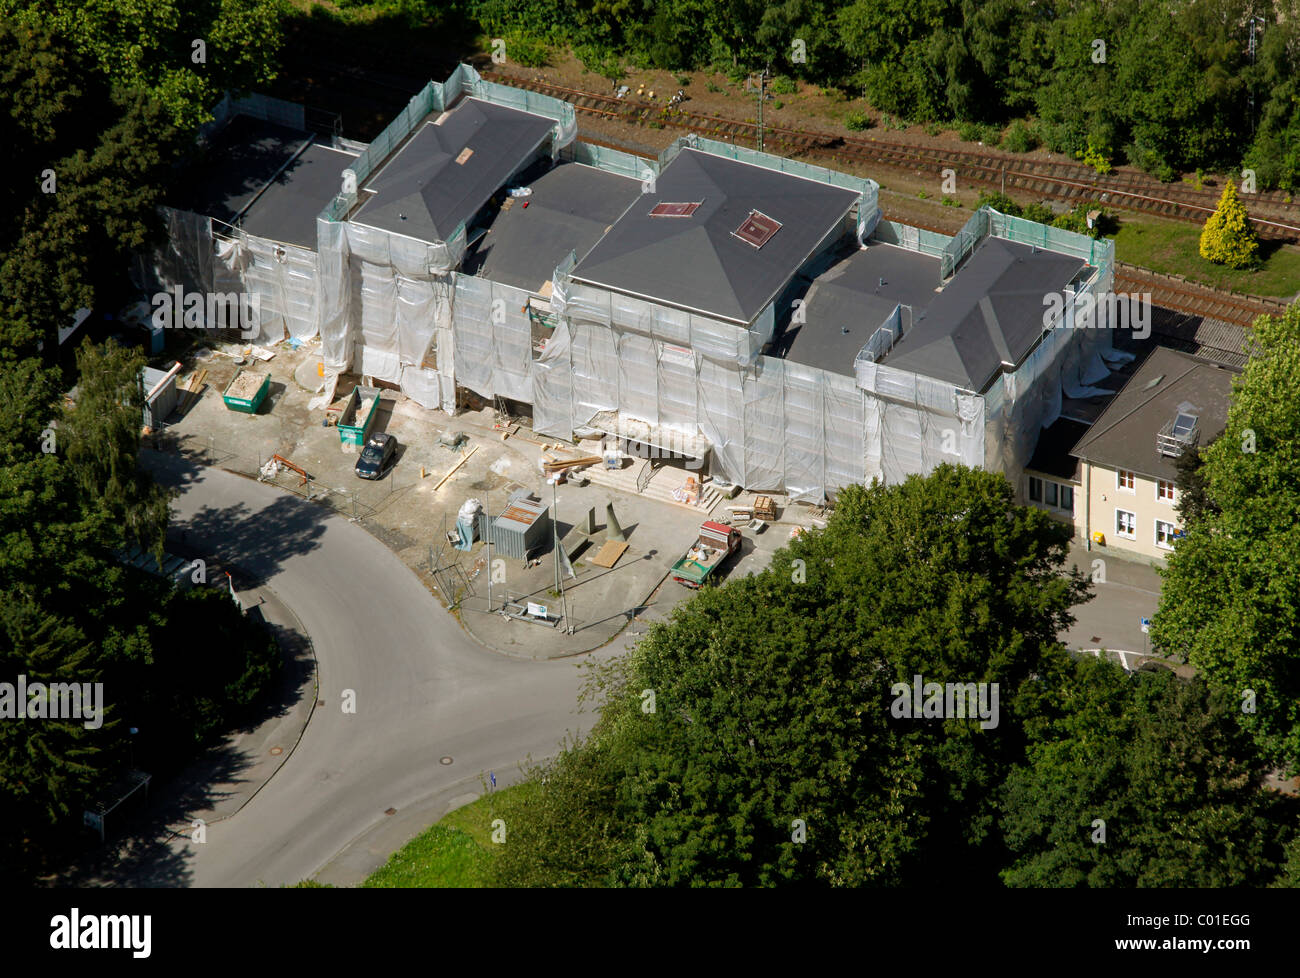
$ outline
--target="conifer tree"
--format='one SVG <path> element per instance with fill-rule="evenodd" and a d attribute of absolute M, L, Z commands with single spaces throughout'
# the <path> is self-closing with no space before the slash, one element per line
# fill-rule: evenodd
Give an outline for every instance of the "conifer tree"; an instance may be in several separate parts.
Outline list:
<path fill-rule="evenodd" d="M 1258 261 L 1258 242 L 1246 210 L 1239 197 L 1234 182 L 1228 181 L 1215 211 L 1206 222 L 1200 240 L 1199 250 L 1202 257 L 1217 264 L 1223 264 L 1235 269 L 1243 269 L 1255 266 Z"/>

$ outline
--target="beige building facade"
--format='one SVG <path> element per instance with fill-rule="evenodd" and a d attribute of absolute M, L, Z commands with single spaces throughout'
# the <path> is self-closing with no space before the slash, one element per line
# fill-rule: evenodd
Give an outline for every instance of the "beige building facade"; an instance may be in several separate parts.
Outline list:
<path fill-rule="evenodd" d="M 1201 450 L 1224 431 L 1235 369 L 1166 348 L 1156 348 L 1142 362 L 1128 382 L 1075 445 L 1070 455 L 1078 461 L 1074 522 L 1081 539 L 1090 551 L 1115 554 L 1161 563 L 1174 551 L 1183 528 L 1178 518 L 1178 461 L 1185 453 Z"/>

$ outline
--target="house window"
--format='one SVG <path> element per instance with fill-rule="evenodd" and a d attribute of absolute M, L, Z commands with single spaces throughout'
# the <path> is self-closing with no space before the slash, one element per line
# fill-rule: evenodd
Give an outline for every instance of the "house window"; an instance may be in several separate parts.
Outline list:
<path fill-rule="evenodd" d="M 1175 540 L 1178 534 L 1178 530 L 1174 524 L 1158 520 L 1155 523 L 1155 540 L 1156 546 L 1165 549 L 1173 549 Z"/>
<path fill-rule="evenodd" d="M 1136 537 L 1136 518 L 1135 513 L 1116 509 L 1116 535 L 1134 540 Z"/>
<path fill-rule="evenodd" d="M 1048 506 L 1055 507 L 1058 505 L 1058 483 L 1047 481 L 1045 484 L 1045 499 Z"/>
<path fill-rule="evenodd" d="M 1162 480 L 1158 480 L 1156 486 L 1156 497 L 1159 502 L 1174 503 L 1176 491 L 1174 483 Z"/>
<path fill-rule="evenodd" d="M 1035 502 L 1041 502 L 1043 498 L 1043 480 L 1030 475 L 1029 480 L 1029 487 L 1028 492 L 1030 501 Z"/>
<path fill-rule="evenodd" d="M 1121 470 L 1117 470 L 1117 489 L 1133 492 L 1135 490 L 1135 473 L 1131 471 Z"/>
<path fill-rule="evenodd" d="M 1060 508 L 1072 514 L 1074 509 L 1073 494 L 1073 487 L 1062 485 L 1060 488 Z"/>

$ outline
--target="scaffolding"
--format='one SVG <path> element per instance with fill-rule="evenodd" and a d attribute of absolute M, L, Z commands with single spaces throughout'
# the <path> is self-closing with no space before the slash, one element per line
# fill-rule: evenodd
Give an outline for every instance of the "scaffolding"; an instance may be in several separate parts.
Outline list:
<path fill-rule="evenodd" d="M 244 338 L 259 342 L 272 342 L 285 337 L 306 338 L 318 333 L 316 252 L 309 248 L 250 234 L 241 227 L 181 209 L 159 207 L 159 212 L 168 229 L 167 242 L 148 255 L 138 256 L 131 277 L 137 288 L 151 294 L 181 285 L 185 292 L 214 293 L 244 293 L 254 297 L 259 316 L 255 334 Z M 237 99 L 226 93 L 212 111 L 213 119 L 199 129 L 199 143 L 208 144 L 237 114 L 307 132 L 309 112 L 302 105 L 255 93 Z M 331 144 L 350 152 L 355 144 L 334 138 Z M 310 140 L 298 150 L 299 154 L 308 147 Z"/>
<path fill-rule="evenodd" d="M 1090 301 L 1109 293 L 1113 277 L 1113 244 L 981 208 L 954 237 L 882 220 L 874 181 L 692 135 L 680 138 L 655 160 L 576 142 L 573 107 L 554 99 L 485 82 L 472 69 L 461 65 L 445 83 L 429 83 L 344 174 L 343 188 L 317 218 L 317 251 L 277 246 L 184 212 L 168 212 L 171 241 L 153 271 L 197 284 L 204 291 L 236 281 L 263 297 L 263 328 L 302 337 L 319 330 L 328 386 L 346 369 L 394 383 L 420 404 L 454 413 L 458 385 L 491 400 L 506 398 L 532 405 L 535 431 L 566 439 L 592 431 L 644 430 L 654 443 L 707 446 L 712 474 L 719 480 L 819 503 L 845 485 L 878 479 L 892 483 L 950 461 L 1018 476 L 1036 444 L 1038 430 L 1059 417 L 1063 395 L 1084 393 L 1106 372 L 1099 353 L 1111 344 L 1106 304 Z M 574 252 L 558 263 L 548 299 L 486 278 L 458 273 L 468 239 L 463 221 L 445 241 L 430 242 L 350 222 L 359 189 L 426 118 L 469 94 L 556 120 L 550 155 L 642 181 L 647 190 L 680 151 L 690 148 L 856 192 L 855 212 L 826 239 L 891 244 L 939 259 L 938 287 L 947 283 L 989 235 L 1078 257 L 1088 268 L 1068 290 L 1064 309 L 1021 362 L 978 392 L 888 365 L 890 351 L 913 326 L 912 308 L 898 304 L 871 332 L 847 376 L 767 355 L 778 315 L 772 302 L 748 325 L 727 321 L 573 280 Z M 815 254 L 805 265 L 805 274 L 822 258 Z"/>
<path fill-rule="evenodd" d="M 1113 243 L 1043 225 L 983 208 L 941 250 L 941 274 L 946 280 L 983 239 L 990 235 L 1074 256 L 1088 262 L 1088 275 L 1074 288 L 1067 288 L 1061 318 L 1046 326 L 1039 341 L 1015 370 L 1000 373 L 986 390 L 977 393 L 880 363 L 881 330 L 892 336 L 902 333 L 902 308 L 897 306 L 855 359 L 856 384 L 866 395 L 866 477 L 894 483 L 913 473 L 927 474 L 944 461 L 1002 472 L 1015 481 L 1035 449 L 1039 430 L 1059 418 L 1063 395 L 1096 393 L 1090 386 L 1108 374 L 1100 353 L 1111 346 L 1111 323 L 1105 321 L 1108 304 L 1091 301 L 1109 293 L 1113 280 Z M 938 241 L 898 235 L 896 226 L 884 229 L 894 243 L 930 254 Z"/>
<path fill-rule="evenodd" d="M 318 317 L 327 381 L 348 369 L 396 384 L 420 404 L 454 413 L 457 351 L 460 357 L 464 385 L 488 397 L 529 395 L 527 294 L 489 283 L 487 294 L 468 276 L 462 291 L 456 274 L 467 248 L 467 226 L 463 220 L 446 241 L 428 242 L 345 220 L 358 203 L 358 190 L 430 114 L 444 111 L 466 95 L 556 120 L 549 153 L 556 158 L 576 137 L 576 117 L 572 105 L 550 97 L 483 81 L 475 70 L 462 63 L 445 83 L 429 82 L 344 174 L 343 188 L 317 218 Z M 452 312 L 459 298 L 469 311 L 504 317 L 500 324 L 487 317 L 477 323 L 478 331 L 458 327 Z M 524 325 L 522 345 L 516 335 L 520 319 Z"/>

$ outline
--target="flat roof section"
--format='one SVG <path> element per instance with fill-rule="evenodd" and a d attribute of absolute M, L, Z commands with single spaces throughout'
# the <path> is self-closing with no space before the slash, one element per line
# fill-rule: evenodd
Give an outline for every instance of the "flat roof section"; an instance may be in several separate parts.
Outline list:
<path fill-rule="evenodd" d="M 190 168 L 171 198 L 175 206 L 232 224 L 255 197 L 312 137 L 309 133 L 240 114 L 234 117 L 214 138 L 201 162 Z"/>
<path fill-rule="evenodd" d="M 853 378 L 855 357 L 898 304 L 912 306 L 913 317 L 920 315 L 935 297 L 940 275 L 940 259 L 895 246 L 877 243 L 851 253 L 814 279 L 803 297 L 804 324 L 789 323 L 774 344 L 772 355 Z"/>
<path fill-rule="evenodd" d="M 1049 426 L 1040 430 L 1034 453 L 1025 469 L 1073 482 L 1079 482 L 1080 463 L 1071 454 L 1072 448 L 1087 431 L 1089 426 L 1082 422 L 1061 416 Z"/>
<path fill-rule="evenodd" d="M 466 96 L 436 120 L 425 120 L 391 159 L 367 180 L 363 190 L 374 193 L 352 216 L 352 221 L 433 243 L 447 240 L 462 222 L 471 219 L 513 173 L 520 169 L 546 140 L 556 126 L 554 120 Z"/>
<path fill-rule="evenodd" d="M 574 277 L 584 282 L 746 325 L 783 289 L 813 251 L 851 209 L 859 197 L 855 192 L 691 149 L 683 149 L 656 179 L 655 192 L 628 210 L 575 268 Z M 758 244 L 736 236 L 755 211 L 771 221 L 763 223 L 764 234 L 773 222 L 778 226 Z M 659 203 L 701 202 L 692 214 L 672 217 L 650 216 Z"/>
<path fill-rule="evenodd" d="M 883 360 L 886 365 L 950 383 L 972 392 L 983 392 L 1005 364 L 1017 364 L 1035 347 L 1043 332 L 1044 297 L 1049 293 L 1060 292 L 1087 266 L 1081 259 L 994 237 L 987 237 L 941 292 Z"/>
<path fill-rule="evenodd" d="M 250 234 L 315 250 L 317 243 L 316 218 L 329 202 L 341 190 L 342 174 L 357 158 L 353 154 L 314 143 L 309 146 L 284 169 L 249 206 L 243 217 L 242 227 Z"/>
<path fill-rule="evenodd" d="M 538 294 L 552 277 L 556 267 L 572 250 L 581 258 L 641 194 L 641 182 L 577 163 L 560 163 L 531 183 L 531 197 L 509 198 L 485 235 L 465 259 L 463 271 Z"/>

